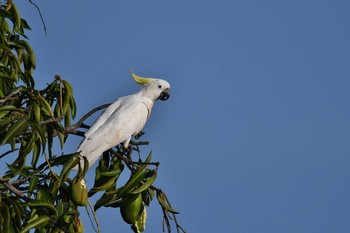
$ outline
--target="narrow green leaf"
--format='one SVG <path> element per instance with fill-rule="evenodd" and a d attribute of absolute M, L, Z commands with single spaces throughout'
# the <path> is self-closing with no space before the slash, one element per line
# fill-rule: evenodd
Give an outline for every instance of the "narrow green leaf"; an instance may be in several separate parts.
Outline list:
<path fill-rule="evenodd" d="M 0 111 L 16 111 L 22 113 L 23 113 L 23 110 L 20 108 L 18 108 L 12 105 L 2 105 L 4 106 L 0 106 Z"/>
<path fill-rule="evenodd" d="M 54 215 L 57 216 L 58 214 L 58 213 L 54 205 L 53 204 L 48 202 L 49 201 L 45 199 L 43 200 L 34 200 L 28 203 L 27 205 L 30 207 L 36 207 L 45 208 L 49 213 Z"/>
<path fill-rule="evenodd" d="M 36 140 L 36 136 L 32 134 L 30 140 L 28 142 L 24 143 L 24 146 L 22 143 L 21 149 L 21 153 L 22 155 L 26 155 L 30 153 L 32 150 L 34 144 Z"/>
<path fill-rule="evenodd" d="M 34 167 L 32 168 L 36 168 L 36 165 L 38 161 L 40 155 L 41 149 L 41 144 L 38 142 L 37 142 L 33 145 L 31 165 Z"/>
<path fill-rule="evenodd" d="M 20 232 L 21 233 L 26 233 L 30 230 L 36 228 L 36 229 L 43 226 L 46 226 L 50 220 L 50 217 L 46 215 L 42 215 L 40 216 L 26 225 L 24 227 Z"/>
<path fill-rule="evenodd" d="M 153 184 L 157 177 L 157 172 L 156 172 L 153 170 L 152 170 L 148 172 L 152 174 L 150 178 L 139 187 L 131 192 L 133 194 L 141 193 L 142 192 L 147 189 Z"/>
<path fill-rule="evenodd" d="M 120 200 L 115 201 L 104 206 L 109 207 L 117 208 L 128 205 L 129 204 L 135 200 L 140 196 L 138 195 L 128 195 L 128 196 Z"/>
<path fill-rule="evenodd" d="M 21 20 L 18 9 L 17 8 L 16 6 L 12 1 L 10 11 L 11 17 L 11 19 L 14 25 L 14 29 L 17 30 L 19 30 L 21 26 Z"/>
<path fill-rule="evenodd" d="M 166 210 L 174 214 L 180 214 L 172 208 L 166 203 L 164 199 L 160 193 L 161 192 L 157 192 L 157 199 L 160 205 Z"/>
<path fill-rule="evenodd" d="M 146 159 L 145 162 L 146 164 L 150 162 L 152 158 L 152 150 Z"/>
<path fill-rule="evenodd" d="M 60 179 L 60 181 L 58 187 L 63 186 L 61 185 L 65 182 L 69 175 L 71 169 L 77 165 L 80 160 L 78 154 L 73 154 L 70 159 L 65 163 L 61 171 L 59 179 Z"/>
<path fill-rule="evenodd" d="M 34 101 L 33 102 L 33 110 L 35 118 L 35 119 L 37 122 L 38 123 L 40 122 L 41 118 L 41 113 L 39 105 Z"/>
<path fill-rule="evenodd" d="M 31 30 L 31 29 L 29 25 L 26 20 L 22 19 L 21 18 L 21 23 L 22 27 L 26 29 Z"/>
<path fill-rule="evenodd" d="M 148 193 L 152 201 L 154 197 L 154 193 L 155 193 L 153 189 L 152 188 L 148 188 Z"/>
<path fill-rule="evenodd" d="M 21 216 L 24 212 L 24 208 L 23 207 L 19 202 L 20 202 L 18 198 L 14 197 L 4 197 L 6 198 L 2 198 L 3 202 L 7 204 L 5 205 L 11 206 L 11 208 L 14 218 L 14 224 L 15 224 L 17 228 L 19 228 L 21 223 Z"/>
<path fill-rule="evenodd" d="M 57 213 L 57 218 L 61 218 L 68 210 L 69 208 L 69 204 L 70 203 L 66 202 L 59 201 L 56 206 L 56 208 L 58 215 Z"/>
<path fill-rule="evenodd" d="M 111 191 L 105 192 L 99 200 L 97 200 L 94 206 L 94 211 L 98 210 L 101 207 L 118 199 L 117 192 L 120 190 L 113 190 Z"/>
<path fill-rule="evenodd" d="M 42 95 L 38 95 L 37 97 L 40 102 L 41 102 L 43 106 L 42 110 L 44 110 L 45 109 L 52 118 L 54 115 L 52 111 L 51 105 L 47 102 L 47 101 Z"/>
<path fill-rule="evenodd" d="M 131 179 L 121 188 L 120 189 L 118 193 L 118 196 L 121 197 L 128 193 L 136 187 L 144 178 L 146 174 L 145 172 L 146 170 L 146 165 L 145 165 L 141 167 L 136 173 L 132 175 Z"/>
<path fill-rule="evenodd" d="M 29 125 L 29 124 L 25 116 L 23 116 L 18 120 L 9 128 L 8 132 L 4 138 L 1 142 L 1 145 L 3 145 L 7 143 L 13 139 L 13 138 L 19 134 L 23 133 L 23 131 L 27 129 Z"/>
<path fill-rule="evenodd" d="M 129 181 L 122 187 L 116 190 L 107 191 L 96 203 L 94 207 L 95 211 L 99 208 L 104 205 L 107 205 L 118 199 L 123 197 L 129 193 L 133 191 L 133 190 L 144 178 L 146 174 L 146 169 L 147 165 L 142 165 L 144 166 L 140 167 L 138 171 L 132 175 Z"/>
<path fill-rule="evenodd" d="M 73 96 L 70 98 L 71 115 L 71 117 L 74 119 L 76 115 L 76 103 Z"/>
<path fill-rule="evenodd" d="M 30 45 L 26 40 L 23 40 L 21 41 L 25 48 L 31 62 L 33 68 L 35 69 L 36 67 L 36 60 L 34 51 Z"/>
<path fill-rule="evenodd" d="M 29 198 L 37 187 L 38 180 L 39 180 L 38 176 L 37 176 L 34 174 L 32 174 L 32 177 L 31 177 L 29 186 L 28 191 L 28 196 Z"/>
<path fill-rule="evenodd" d="M 7 205 L 0 204 L 0 217 L 1 227 L 3 232 L 9 232 L 10 224 L 10 220 L 11 218 L 9 208 Z"/>

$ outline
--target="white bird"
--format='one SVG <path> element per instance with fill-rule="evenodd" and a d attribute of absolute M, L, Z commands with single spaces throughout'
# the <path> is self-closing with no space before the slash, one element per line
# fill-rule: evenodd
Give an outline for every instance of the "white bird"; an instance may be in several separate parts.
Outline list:
<path fill-rule="evenodd" d="M 81 156 L 85 156 L 89 162 L 89 167 L 101 156 L 103 152 L 108 150 L 117 145 L 124 142 L 124 147 L 127 148 L 132 136 L 137 135 L 142 129 L 150 116 L 152 108 L 156 100 L 167 100 L 170 96 L 170 84 L 165 80 L 149 78 L 143 78 L 131 72 L 132 76 L 136 82 L 142 86 L 140 91 L 131 95 L 122 97 L 118 99 L 105 110 L 84 135 L 85 139 L 80 144 L 77 151 Z M 78 169 L 77 165 L 74 169 Z"/>

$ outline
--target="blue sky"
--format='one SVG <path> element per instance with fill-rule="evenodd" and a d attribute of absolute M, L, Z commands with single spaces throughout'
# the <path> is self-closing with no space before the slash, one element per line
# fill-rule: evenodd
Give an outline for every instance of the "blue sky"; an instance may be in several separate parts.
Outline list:
<path fill-rule="evenodd" d="M 29 35 L 37 56 L 37 87 L 44 87 L 56 73 L 72 83 L 78 107 L 77 119 L 96 106 L 113 101 L 119 97 L 136 92 L 139 88 L 130 77 L 130 69 L 142 76 L 166 79 L 172 86 L 172 96 L 167 102 L 157 102 L 145 130 L 146 134 L 143 139 L 151 142 L 150 146 L 143 148 L 144 157 L 153 150 L 153 158 L 161 163 L 156 184 L 166 191 L 175 209 L 181 213 L 177 219 L 188 232 L 283 233 L 322 233 L 350 231 L 350 93 L 350 59 L 349 2 L 324 0 L 288 1 L 265 0 L 177 1 L 154 0 L 144 1 L 77 1 L 36 1 L 42 11 L 47 28 L 47 37 L 35 8 L 26 1 L 17 1 L 23 17 L 27 19 L 33 30 Z M 123 222 L 117 209 L 100 209 L 98 215 L 103 232 L 114 230 L 127 233 L 130 227 Z M 161 232 L 161 208 L 154 202 L 148 210 L 147 232 Z M 72 135 L 63 152 L 72 153 L 81 139 Z M 86 232 L 93 232 L 82 208 Z M 88 174 L 89 185 L 93 183 L 93 169 Z"/>

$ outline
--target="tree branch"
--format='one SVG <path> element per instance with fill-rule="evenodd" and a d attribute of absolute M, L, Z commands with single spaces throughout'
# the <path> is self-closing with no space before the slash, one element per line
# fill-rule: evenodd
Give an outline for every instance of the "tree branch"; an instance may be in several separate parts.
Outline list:
<path fill-rule="evenodd" d="M 179 213 L 171 212 L 161 205 L 160 205 L 162 209 L 163 213 L 163 233 L 165 230 L 165 223 L 169 233 L 171 232 L 171 228 L 169 218 L 172 219 L 170 216 L 171 213 L 172 215 L 176 226 L 177 232 L 178 233 L 180 233 L 181 230 L 183 233 L 187 233 L 186 232 L 178 222 L 175 215 Z M 169 200 L 166 194 L 160 189 L 152 185 L 150 187 L 158 193 L 159 193 L 164 202 L 166 202 L 168 206 L 172 209 L 173 209 Z"/>
<path fill-rule="evenodd" d="M 55 122 L 59 122 L 63 120 L 64 116 L 59 116 L 61 117 L 53 117 L 47 120 L 39 122 L 39 125 L 43 125 Z"/>
<path fill-rule="evenodd" d="M 65 133 L 74 134 L 76 134 L 76 131 L 75 131 L 77 128 L 84 127 L 85 129 L 86 125 L 84 123 L 85 120 L 91 116 L 91 115 L 100 110 L 108 107 L 108 106 L 112 104 L 110 102 L 109 104 L 105 104 L 95 108 L 90 111 L 81 118 L 78 122 L 74 124 L 69 127 L 65 128 Z"/>
<path fill-rule="evenodd" d="M 44 27 L 45 37 L 47 34 L 46 25 L 42 15 L 41 12 L 40 8 L 34 3 L 33 4 L 32 0 L 28 0 L 31 4 L 35 6 L 38 11 L 40 18 Z"/>
<path fill-rule="evenodd" d="M 12 92 L 4 98 L 2 99 L 0 99 L 0 104 L 4 104 L 6 102 L 11 98 L 18 93 L 24 89 L 21 87 L 16 90 Z"/>
<path fill-rule="evenodd" d="M 25 194 L 14 187 L 14 186 L 6 181 L 5 182 L 1 176 L 0 178 L 0 182 L 2 182 L 5 187 L 12 192 L 18 197 L 28 202 L 32 200 L 31 199 L 24 195 Z"/>

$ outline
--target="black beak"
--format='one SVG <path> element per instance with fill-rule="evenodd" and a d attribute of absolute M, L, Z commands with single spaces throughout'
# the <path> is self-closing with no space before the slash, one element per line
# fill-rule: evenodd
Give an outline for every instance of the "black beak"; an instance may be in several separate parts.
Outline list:
<path fill-rule="evenodd" d="M 167 89 L 163 91 L 162 91 L 158 98 L 159 99 L 163 101 L 167 100 L 168 98 L 169 100 L 170 95 L 170 91 L 171 90 Z"/>

